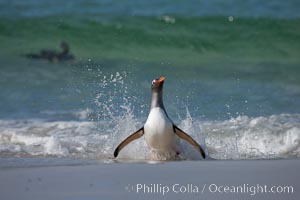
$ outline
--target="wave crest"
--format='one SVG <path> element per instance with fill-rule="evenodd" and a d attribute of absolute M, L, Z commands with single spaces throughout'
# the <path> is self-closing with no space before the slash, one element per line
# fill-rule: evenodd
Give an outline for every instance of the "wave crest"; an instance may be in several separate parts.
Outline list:
<path fill-rule="evenodd" d="M 96 123 L 83 121 L 65 121 L 47 122 L 39 120 L 0 120 L 0 155 L 17 157 L 24 156 L 36 157 L 47 156 L 101 159 L 107 159 L 112 157 L 112 153 L 117 144 L 126 137 L 141 126 L 143 123 L 131 115 L 125 115 L 116 120 L 110 122 L 106 121 L 100 121 Z M 192 119 L 187 109 L 187 115 L 179 126 L 193 137 L 205 147 L 210 157 L 217 159 L 263 159 L 286 158 L 300 157 L 300 114 L 288 114 L 274 115 L 267 117 L 253 117 L 241 116 L 223 121 L 202 121 Z M 149 151 L 143 138 L 135 141 L 122 150 L 120 157 L 122 159 L 147 159 Z M 200 155 L 188 144 L 183 140 L 180 145 L 185 159 L 201 159 Z"/>

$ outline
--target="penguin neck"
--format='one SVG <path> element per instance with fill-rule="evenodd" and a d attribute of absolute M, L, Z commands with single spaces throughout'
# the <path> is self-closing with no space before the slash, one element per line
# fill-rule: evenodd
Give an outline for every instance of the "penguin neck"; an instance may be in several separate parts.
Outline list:
<path fill-rule="evenodd" d="M 163 109 L 165 112 L 164 103 L 163 105 L 163 100 L 162 91 L 158 92 L 157 91 L 153 91 L 152 93 L 151 108 L 151 109 L 159 107 Z"/>

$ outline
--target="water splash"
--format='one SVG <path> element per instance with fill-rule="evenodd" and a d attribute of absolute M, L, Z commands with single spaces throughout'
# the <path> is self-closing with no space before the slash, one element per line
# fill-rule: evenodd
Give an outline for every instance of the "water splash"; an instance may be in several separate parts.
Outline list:
<path fill-rule="evenodd" d="M 133 110 L 133 105 L 136 101 L 136 97 L 129 94 L 128 89 L 127 73 L 125 72 L 117 72 L 114 74 L 107 75 L 103 75 L 102 79 L 101 90 L 96 96 L 94 101 L 97 106 L 98 116 L 97 122 L 95 122 L 97 127 L 108 132 L 109 136 L 104 144 L 101 144 L 106 147 L 103 153 L 112 156 L 115 147 L 125 138 L 138 129 L 142 126 L 142 122 L 135 117 Z M 120 156 L 123 159 L 145 159 L 146 146 L 143 140 L 137 140 L 130 145 L 125 148 Z M 99 126 L 98 122 L 105 120 L 107 126 L 103 127 L 103 122 Z"/>
<path fill-rule="evenodd" d="M 142 118 L 135 115 L 134 106 L 139 105 L 136 97 L 129 92 L 128 85 L 132 84 L 126 72 L 117 72 L 113 74 L 106 74 L 99 72 L 98 76 L 100 80 L 98 91 L 95 96 L 94 101 L 97 107 L 95 110 L 80 110 L 74 111 L 73 115 L 78 117 L 78 121 L 54 121 L 50 122 L 46 121 L 33 119 L 25 120 L 0 120 L 0 156 L 4 156 L 21 157 L 26 156 L 35 157 L 48 156 L 76 158 L 108 159 L 113 157 L 114 148 L 126 137 L 138 129 L 144 124 L 146 116 Z M 189 134 L 205 148 L 209 156 L 216 159 L 256 159 L 287 158 L 300 157 L 300 114 L 283 114 L 267 116 L 254 117 L 242 116 L 234 117 L 228 120 L 218 121 L 204 121 L 192 117 L 187 106 L 184 118 L 178 115 L 180 122 L 178 126 Z M 124 148 L 120 154 L 120 159 L 131 160 L 142 160 L 149 159 L 149 153 L 151 153 L 147 147 L 144 138 L 140 138 Z M 201 159 L 200 154 L 190 145 L 184 141 L 180 141 L 181 159 L 196 160 Z M 88 121 L 91 112 L 95 117 Z"/>
<path fill-rule="evenodd" d="M 206 138 L 206 142 L 209 151 L 214 158 L 221 159 L 259 159 L 282 158 L 300 157 L 300 115 L 296 114 L 293 115 L 289 114 L 282 114 L 280 115 L 274 115 L 267 117 L 260 117 L 252 118 L 245 116 L 241 116 L 227 120 L 218 122 L 212 121 L 202 123 L 203 131 L 207 133 Z"/>
<path fill-rule="evenodd" d="M 128 114 L 118 118 L 118 122 L 103 121 L 96 124 L 92 122 L 74 121 L 65 122 L 67 121 L 46 122 L 38 120 L 0 120 L 0 155 L 17 157 L 28 156 L 32 157 L 51 156 L 74 158 L 82 158 L 105 159 L 111 158 L 114 148 L 126 137 L 141 126 L 143 122 L 132 115 Z M 300 115 L 282 114 L 265 117 L 261 117 L 251 118 L 246 116 L 242 116 L 223 121 L 201 121 L 186 117 L 179 126 L 204 146 L 205 142 L 209 156 L 216 159 L 258 159 L 289 158 L 300 157 Z M 149 151 L 142 137 L 124 148 L 120 154 L 120 159 L 131 160 L 141 160 L 148 159 Z M 196 160 L 201 158 L 198 152 L 193 149 L 187 142 L 181 140 L 181 147 L 183 151 L 184 159 L 189 159 Z"/>
<path fill-rule="evenodd" d="M 108 141 L 112 146 L 114 148 L 107 148 L 107 153 L 112 153 L 115 147 L 124 139 L 144 125 L 144 121 L 142 119 L 138 119 L 134 114 L 133 109 L 133 103 L 136 105 L 135 99 L 138 99 L 132 95 L 128 95 L 127 77 L 126 71 L 121 73 L 117 72 L 114 74 L 104 75 L 102 81 L 102 90 L 110 87 L 110 93 L 104 93 L 107 95 L 103 95 L 103 91 L 96 95 L 95 102 L 99 109 L 98 121 L 99 120 L 103 119 L 111 122 L 111 132 Z M 143 159 L 141 160 L 150 159 L 163 160 L 171 156 L 148 148 L 143 137 L 140 139 L 135 141 L 131 144 L 125 147 L 121 152 L 119 156 L 122 159 Z M 196 139 L 201 139 L 203 147 L 204 139 L 195 133 L 199 132 L 199 126 L 194 127 L 191 115 L 190 114 L 188 108 L 186 108 L 186 119 L 182 120 L 181 128 L 188 130 L 191 134 L 195 135 Z M 179 146 L 179 151 L 181 152 L 180 159 L 201 159 L 199 152 L 197 152 L 185 142 L 180 142 Z"/>

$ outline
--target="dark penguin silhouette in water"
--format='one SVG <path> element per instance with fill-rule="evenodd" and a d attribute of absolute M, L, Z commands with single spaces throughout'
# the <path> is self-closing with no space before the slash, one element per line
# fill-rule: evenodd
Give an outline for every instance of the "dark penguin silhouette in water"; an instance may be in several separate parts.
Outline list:
<path fill-rule="evenodd" d="M 37 54 L 28 54 L 24 55 L 28 58 L 35 59 L 42 59 L 50 61 L 48 62 L 53 62 L 57 61 L 59 62 L 71 60 L 74 60 L 75 57 L 71 54 L 70 53 L 70 48 L 68 43 L 63 41 L 63 42 L 60 43 L 60 48 L 63 50 L 60 52 L 58 52 L 54 50 L 45 49 L 39 50 L 41 51 Z"/>
<path fill-rule="evenodd" d="M 114 157 L 116 158 L 121 150 L 128 144 L 144 135 L 147 144 L 155 154 L 158 154 L 160 156 L 155 156 L 157 160 L 169 160 L 176 159 L 180 152 L 179 153 L 177 149 L 179 138 L 185 140 L 198 150 L 201 154 L 204 159 L 206 157 L 205 153 L 201 146 L 190 136 L 182 130 L 175 125 L 169 117 L 165 109 L 163 102 L 163 85 L 165 78 L 161 77 L 152 81 L 152 93 L 151 108 L 148 117 L 144 126 L 132 134 L 128 137 L 122 142 L 118 145 L 114 152 Z"/>

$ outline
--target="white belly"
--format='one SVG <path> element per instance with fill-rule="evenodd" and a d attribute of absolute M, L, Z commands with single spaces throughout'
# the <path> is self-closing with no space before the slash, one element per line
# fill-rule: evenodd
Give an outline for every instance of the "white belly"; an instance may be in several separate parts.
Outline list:
<path fill-rule="evenodd" d="M 159 108 L 153 108 L 150 112 L 147 120 L 144 126 L 144 134 L 146 142 L 148 146 L 154 149 L 158 150 L 162 152 L 176 152 L 176 148 L 177 138 L 174 132 L 173 128 L 173 124 L 170 120 L 166 115 L 163 109 Z"/>

